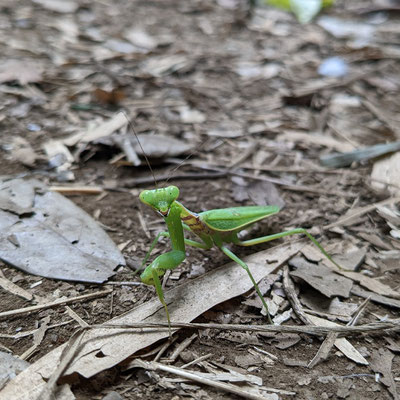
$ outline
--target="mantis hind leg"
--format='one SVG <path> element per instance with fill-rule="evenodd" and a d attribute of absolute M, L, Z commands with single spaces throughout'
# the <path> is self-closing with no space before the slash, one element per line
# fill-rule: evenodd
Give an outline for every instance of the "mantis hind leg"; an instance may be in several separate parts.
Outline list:
<path fill-rule="evenodd" d="M 243 246 L 250 246 L 270 241 L 284 237 L 297 234 L 305 234 L 321 252 L 322 254 L 338 268 L 343 271 L 343 268 L 335 262 L 332 258 L 325 250 L 321 245 L 306 229 L 302 228 L 297 228 L 295 229 L 270 235 L 248 240 L 242 241 L 235 241 L 235 244 Z"/>
<path fill-rule="evenodd" d="M 246 263 L 244 262 L 225 246 L 221 246 L 220 249 L 230 258 L 237 263 L 247 272 L 260 299 L 266 311 L 269 323 L 272 324 L 271 316 L 270 315 L 268 309 L 268 307 L 264 298 L 262 295 L 260 290 L 253 276 L 252 275 L 250 270 Z"/>

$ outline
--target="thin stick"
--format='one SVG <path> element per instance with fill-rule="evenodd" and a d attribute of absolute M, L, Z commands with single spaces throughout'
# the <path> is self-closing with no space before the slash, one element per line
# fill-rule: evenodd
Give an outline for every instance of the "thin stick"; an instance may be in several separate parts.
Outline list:
<path fill-rule="evenodd" d="M 355 326 L 316 326 L 276 325 L 241 325 L 237 324 L 189 323 L 171 322 L 171 328 L 206 329 L 226 330 L 235 331 L 264 332 L 289 333 L 303 333 L 311 335 L 322 336 L 326 335 L 331 332 L 336 332 L 343 335 L 371 333 L 385 331 L 400 331 L 400 319 L 390 321 L 373 323 Z M 168 323 L 147 323 L 123 324 L 98 324 L 92 325 L 88 328 L 95 329 L 102 329 L 127 330 L 139 331 L 139 333 L 157 330 L 167 331 L 169 326 Z"/>
<path fill-rule="evenodd" d="M 85 328 L 89 326 L 89 324 L 85 321 L 74 311 L 68 306 L 66 306 L 66 310 L 67 314 L 77 322 L 80 326 L 80 327 Z"/>
<path fill-rule="evenodd" d="M 30 331 L 19 332 L 13 335 L 5 334 L 0 333 L 0 338 L 13 339 L 15 340 L 29 336 L 33 335 L 41 328 L 36 328 L 38 329 L 28 330 Z M 50 329 L 70 324 L 71 323 L 75 321 L 73 320 L 68 320 L 63 322 L 52 325 L 49 325 L 47 329 Z"/>
<path fill-rule="evenodd" d="M 162 347 L 160 349 L 153 361 L 155 362 L 159 361 L 162 356 L 165 352 L 178 338 L 178 336 L 174 336 L 176 337 L 170 337 L 168 341 L 166 341 Z"/>
<path fill-rule="evenodd" d="M 5 317 L 27 314 L 29 313 L 54 307 L 61 305 L 69 304 L 78 301 L 83 301 L 98 297 L 104 296 L 112 292 L 112 289 L 108 289 L 106 290 L 89 294 L 66 299 L 56 300 L 56 301 L 45 304 L 33 306 L 2 312 L 0 314 L 0 318 Z"/>
<path fill-rule="evenodd" d="M 212 353 L 208 353 L 208 354 L 201 356 L 192 361 L 181 366 L 182 369 L 184 369 L 190 366 L 198 363 L 202 361 L 204 361 L 212 357 L 213 355 Z"/>
<path fill-rule="evenodd" d="M 294 285 L 289 275 L 289 269 L 286 265 L 283 270 L 283 286 L 287 297 L 294 311 L 299 318 L 304 324 L 309 325 L 313 325 L 309 319 L 304 311 L 296 294 Z"/>
<path fill-rule="evenodd" d="M 195 333 L 191 336 L 182 341 L 173 352 L 166 362 L 171 363 L 175 362 L 178 357 L 181 353 L 183 351 L 190 345 L 195 338 L 197 338 L 197 333 Z"/>
<path fill-rule="evenodd" d="M 194 371 L 188 371 L 178 367 L 165 365 L 157 362 L 148 362 L 141 360 L 134 360 L 130 366 L 143 368 L 147 370 L 157 370 L 162 371 L 176 375 L 181 377 L 187 379 L 222 390 L 227 392 L 232 393 L 247 399 L 256 400 L 265 400 L 264 396 L 259 394 L 251 393 L 247 390 L 231 384 L 219 381 L 216 381 L 201 375 Z"/>
<path fill-rule="evenodd" d="M 63 194 L 67 196 L 70 195 L 98 195 L 102 193 L 104 189 L 102 187 L 96 186 L 75 186 L 71 185 L 69 186 L 51 186 L 50 185 L 49 190 Z"/>

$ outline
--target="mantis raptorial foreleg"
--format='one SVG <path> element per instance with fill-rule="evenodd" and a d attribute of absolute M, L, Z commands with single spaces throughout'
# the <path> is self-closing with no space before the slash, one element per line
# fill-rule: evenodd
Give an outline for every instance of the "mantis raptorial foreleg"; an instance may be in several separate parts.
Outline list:
<path fill-rule="evenodd" d="M 149 250 L 145 256 L 141 265 L 141 269 L 144 269 L 144 267 L 148 260 L 151 254 L 158 242 L 160 238 L 161 237 L 165 237 L 170 238 L 170 233 L 166 231 L 165 231 L 158 233 L 151 245 Z M 203 242 L 199 242 L 185 238 L 184 241 L 185 245 L 187 245 L 207 250 L 211 248 L 213 246 Z M 187 230 L 191 231 L 188 227 Z M 182 227 L 184 227 L 186 230 L 185 226 Z"/>
<path fill-rule="evenodd" d="M 168 309 L 167 305 L 165 301 L 161 283 L 159 276 L 163 276 L 168 269 L 174 269 L 184 260 L 186 256 L 184 251 L 177 250 L 173 250 L 159 256 L 147 267 L 146 271 L 150 272 L 147 278 L 148 283 L 155 286 L 158 297 L 164 307 L 167 317 L 169 327 L 170 325 L 170 318 Z"/>

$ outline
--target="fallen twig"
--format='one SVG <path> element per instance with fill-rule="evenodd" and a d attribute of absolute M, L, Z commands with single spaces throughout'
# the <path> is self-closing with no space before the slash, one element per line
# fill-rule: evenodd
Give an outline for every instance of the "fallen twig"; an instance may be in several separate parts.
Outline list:
<path fill-rule="evenodd" d="M 137 359 L 130 364 L 130 367 L 137 367 L 149 370 L 158 370 L 166 372 L 206 385 L 231 393 L 235 394 L 244 398 L 255 400 L 264 400 L 267 398 L 261 394 L 251 393 L 245 388 L 241 388 L 235 385 L 229 383 L 218 381 L 208 377 L 214 375 L 212 374 L 201 373 L 194 371 L 188 371 L 178 367 L 166 365 L 156 362 L 149 362 Z M 261 389 L 265 389 L 271 392 L 289 395 L 295 395 L 295 392 L 290 392 L 276 389 L 259 387 Z"/>
<path fill-rule="evenodd" d="M 15 334 L 4 334 L 0 333 L 0 338 L 13 339 L 15 340 L 30 336 L 35 334 L 41 328 L 36 328 L 38 329 L 28 330 L 30 331 L 19 332 Z M 50 324 L 47 328 L 48 330 L 51 329 L 70 324 L 71 323 L 75 321 L 73 320 L 68 320 L 63 322 L 51 325 Z"/>
<path fill-rule="evenodd" d="M 60 193 L 64 195 L 97 195 L 102 193 L 103 192 L 103 188 L 98 186 L 76 186 L 70 185 L 72 186 L 51 186 L 50 185 L 49 190 Z"/>
<path fill-rule="evenodd" d="M 61 305 L 69 304 L 78 301 L 83 301 L 98 297 L 104 296 L 112 292 L 111 288 L 103 291 L 88 294 L 74 297 L 66 299 L 57 300 L 49 303 L 33 306 L 2 312 L 0 314 L 0 318 L 18 315 L 21 315 L 37 311 L 54 307 Z"/>
<path fill-rule="evenodd" d="M 308 318 L 301 305 L 297 295 L 295 291 L 295 288 L 291 279 L 289 275 L 289 269 L 286 265 L 283 270 L 283 286 L 287 297 L 294 311 L 299 318 L 304 324 L 309 325 L 313 325 L 309 318 Z"/>
<path fill-rule="evenodd" d="M 371 333 L 385 331 L 400 331 L 400 319 L 394 320 L 367 324 L 356 326 L 311 326 L 281 325 L 250 325 L 228 324 L 200 323 L 187 323 L 171 322 L 171 328 L 206 329 L 226 330 L 237 331 L 265 332 L 288 333 L 302 333 L 311 335 L 324 336 L 331 332 L 336 332 L 343 335 L 360 334 Z M 90 325 L 87 329 L 100 329 L 133 330 L 143 334 L 147 329 L 151 331 L 162 329 L 168 331 L 168 323 L 138 323 L 136 324 L 108 324 Z"/>

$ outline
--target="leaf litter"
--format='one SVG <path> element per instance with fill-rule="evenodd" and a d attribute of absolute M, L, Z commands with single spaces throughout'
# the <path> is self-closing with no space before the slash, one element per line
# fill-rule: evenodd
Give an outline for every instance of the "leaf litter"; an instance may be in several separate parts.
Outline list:
<path fill-rule="evenodd" d="M 178 2 L 176 7 L 132 3 L 133 11 L 103 2 L 81 7 L 76 1 L 60 2 L 39 0 L 11 10 L 1 27 L 4 58 L 15 62 L 2 70 L 0 118 L 1 173 L 11 179 L 17 174 L 34 175 L 41 183 L 70 195 L 75 203 L 104 223 L 103 227 L 121 248 L 129 265 L 145 255 L 150 241 L 141 226 L 152 236 L 161 227 L 137 207 L 138 182 L 153 183 L 125 119 L 116 112 L 122 109 L 133 120 L 143 142 L 156 135 L 152 168 L 163 170 L 176 156 L 172 169 L 191 153 L 192 161 L 181 164 L 182 173 L 161 172 L 168 180 L 187 176 L 180 183 L 183 204 L 196 211 L 241 204 L 248 205 L 282 201 L 286 205 L 278 215 L 253 227 L 250 237 L 302 226 L 316 233 L 330 254 L 350 273 L 326 272 L 326 280 L 316 268 L 332 267 L 318 253 L 302 249 L 308 261 L 319 265 L 294 283 L 289 297 L 282 275 L 262 287 L 281 331 L 249 332 L 234 336 L 230 330 L 201 329 L 187 347 L 195 356 L 189 372 L 217 375 L 230 382 L 251 375 L 278 390 L 263 392 L 263 397 L 286 398 L 296 392 L 296 398 L 396 397 L 398 354 L 393 350 L 398 336 L 394 330 L 381 330 L 379 335 L 367 332 L 368 322 L 391 326 L 398 316 L 398 271 L 397 174 L 398 110 L 396 106 L 400 85 L 398 70 L 399 51 L 394 46 L 399 27 L 390 8 L 380 15 L 370 7 L 368 18 L 362 1 L 349 4 L 336 2 L 312 23 L 301 25 L 287 12 L 268 7 L 248 7 L 249 2 Z M 69 340 L 77 326 L 103 323 L 131 311 L 132 304 L 143 308 L 154 295 L 125 269 L 116 270 L 111 289 L 97 291 L 93 285 L 39 278 L 3 265 L 0 294 L 2 302 L 1 347 L 26 356 L 40 369 L 51 349 Z M 146 363 L 109 384 L 99 375 L 88 380 L 89 385 L 60 386 L 59 398 L 87 395 L 94 397 L 117 391 L 129 398 L 170 398 L 174 396 L 228 398 L 232 395 L 199 383 L 194 385 L 164 368 L 175 349 L 162 343 L 157 355 L 160 370 Z M 211 321 L 221 327 L 239 322 L 244 326 L 265 321 L 252 297 L 242 302 L 231 298 L 229 276 L 205 293 L 197 315 L 200 321 Z M 28 224 L 36 211 L 31 197 L 44 195 L 27 188 L 14 188 L 15 196 L 1 198 L 7 209 L 6 224 Z M 191 281 L 188 264 L 201 265 L 207 271 L 222 260 L 217 254 L 188 249 L 188 260 L 176 273 L 180 281 L 166 280 L 166 289 L 193 282 L 192 291 L 196 292 L 199 277 Z M 334 152 L 347 153 L 377 146 L 392 150 L 392 156 L 381 154 L 379 160 L 358 159 L 347 166 L 327 170 L 317 163 Z M 285 332 L 285 327 L 318 329 L 308 324 L 315 316 L 337 322 L 328 329 L 346 328 L 345 338 L 328 331 L 321 347 L 319 338 L 305 330 Z M 349 298 L 325 295 L 310 288 L 309 282 L 326 294 L 334 293 L 325 284 L 333 273 L 352 282 Z M 318 69 L 324 59 L 337 56 L 348 68 L 345 77 L 320 77 Z M 79 358 L 72 340 L 61 367 L 52 377 L 47 394 L 52 395 L 64 367 Z M 352 363 L 330 348 L 338 340 L 347 340 L 346 350 L 355 360 L 367 360 L 371 367 Z M 82 357 L 89 366 L 110 358 L 106 338 L 94 357 Z M 36 375 L 21 374 L 14 382 L 34 389 Z M 51 322 L 34 341 L 31 333 L 51 314 Z M 185 344 L 188 326 L 175 333 L 176 346 Z M 214 292 L 225 292 L 226 302 L 212 307 Z M 5 244 L 18 248 L 18 235 L 7 233 Z M 154 298 L 150 312 L 162 321 L 163 314 Z M 12 136 L 21 138 L 21 152 L 10 146 Z M 351 329 L 365 330 L 357 339 L 347 337 Z M 44 376 L 50 377 L 59 358 L 55 357 Z M 81 240 L 77 231 L 67 235 L 67 241 Z M 172 362 L 178 371 L 184 361 L 178 356 Z M 187 306 L 174 299 L 176 313 Z M 256 248 L 241 249 L 243 256 L 257 252 Z M 216 170 L 199 170 L 199 165 L 218 166 Z M 123 350 L 134 334 L 117 345 Z M 123 182 L 136 179 L 129 192 Z M 159 343 L 148 346 L 146 354 L 157 349 Z M 305 369 L 316 356 L 312 371 Z M 75 310 L 61 313 L 66 304 Z M 275 253 L 267 257 L 273 267 Z M 338 325 L 356 320 L 354 326 Z M 114 338 L 107 327 L 104 336 Z M 144 363 L 152 361 L 138 353 Z M 95 335 L 96 329 L 82 336 Z M 380 375 L 373 383 L 373 372 Z M 235 367 L 243 377 L 233 374 Z M 77 206 L 72 217 L 80 214 Z"/>

